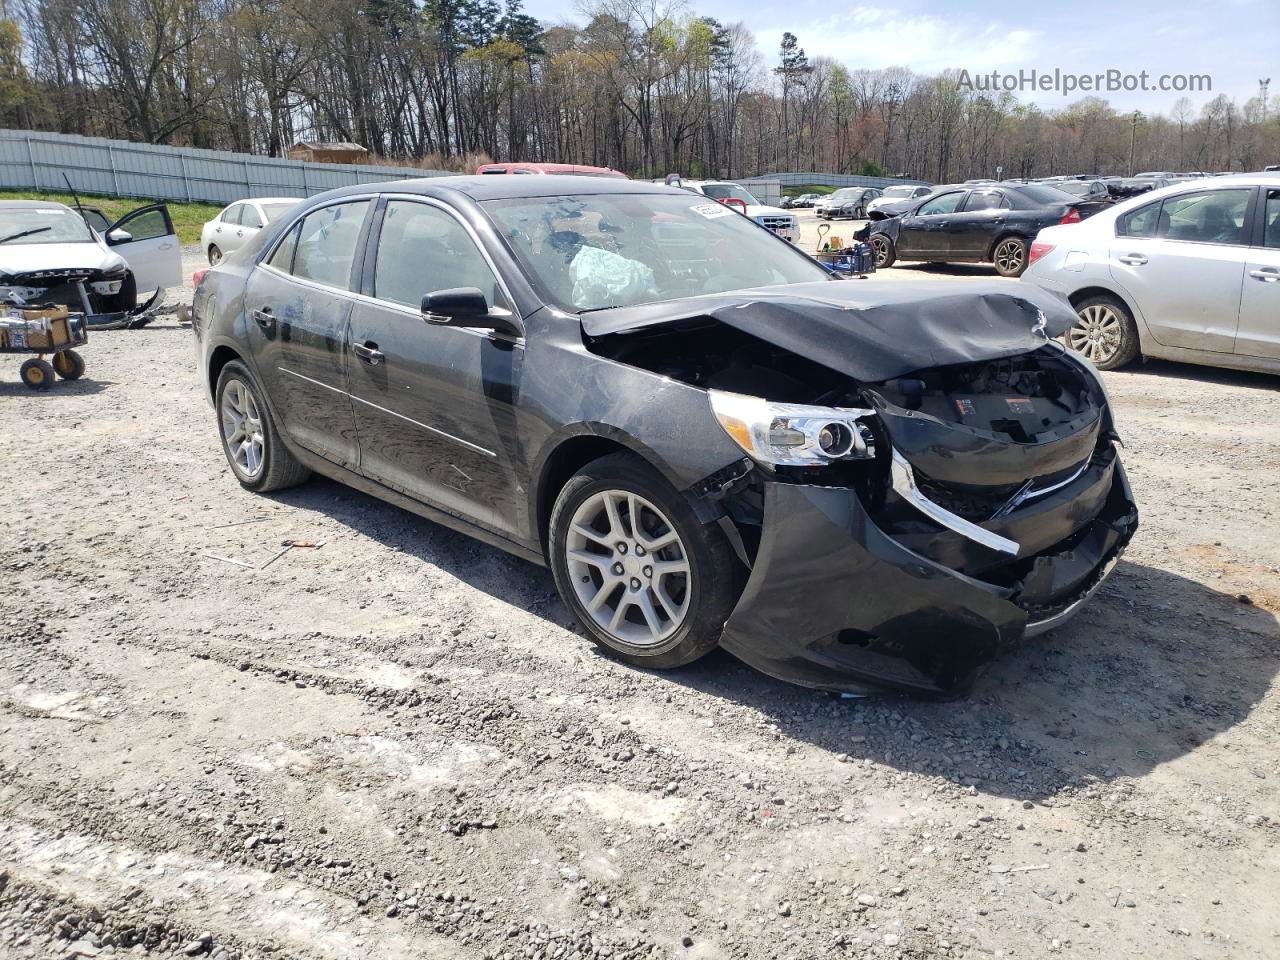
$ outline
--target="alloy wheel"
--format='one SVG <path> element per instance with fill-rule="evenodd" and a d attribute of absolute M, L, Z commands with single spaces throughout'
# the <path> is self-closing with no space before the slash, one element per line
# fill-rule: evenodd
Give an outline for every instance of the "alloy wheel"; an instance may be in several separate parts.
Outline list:
<path fill-rule="evenodd" d="M 566 567 L 579 602 L 600 630 L 630 647 L 647 648 L 662 644 L 680 628 L 690 611 L 691 571 L 687 549 L 672 523 L 652 502 L 630 491 L 610 489 L 591 495 L 574 512 L 565 541 Z"/>
<path fill-rule="evenodd" d="M 875 261 L 877 268 L 883 267 L 888 258 L 888 243 L 884 238 L 877 236 L 872 236 L 871 243 L 875 257 Z"/>
<path fill-rule="evenodd" d="M 226 382 L 220 409 L 220 416 L 224 441 L 228 453 L 240 473 L 248 480 L 253 480 L 261 473 L 264 463 L 264 438 L 261 414 L 254 395 L 245 383 L 235 378 Z"/>
<path fill-rule="evenodd" d="M 1095 364 L 1108 362 L 1117 352 L 1122 344 L 1123 323 L 1116 310 L 1104 304 L 1094 303 L 1079 311 L 1077 323 L 1068 330 L 1067 339 L 1069 346 Z"/>
<path fill-rule="evenodd" d="M 1005 240 L 997 247 L 993 259 L 999 269 L 1006 274 L 1011 274 L 1016 272 L 1021 268 L 1025 255 L 1022 243 L 1016 240 Z"/>

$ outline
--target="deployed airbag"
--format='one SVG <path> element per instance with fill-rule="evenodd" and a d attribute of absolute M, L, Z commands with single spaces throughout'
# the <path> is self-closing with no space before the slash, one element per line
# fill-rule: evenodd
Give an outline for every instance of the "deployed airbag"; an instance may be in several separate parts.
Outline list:
<path fill-rule="evenodd" d="M 850 280 L 763 288 L 586 313 L 580 318 L 585 334 L 594 337 L 631 332 L 661 324 L 709 318 L 864 382 L 878 382 L 928 368 L 1009 357 L 1033 351 L 1066 331 L 1076 320 L 1075 312 L 1063 297 L 1022 281 L 895 283 Z"/>

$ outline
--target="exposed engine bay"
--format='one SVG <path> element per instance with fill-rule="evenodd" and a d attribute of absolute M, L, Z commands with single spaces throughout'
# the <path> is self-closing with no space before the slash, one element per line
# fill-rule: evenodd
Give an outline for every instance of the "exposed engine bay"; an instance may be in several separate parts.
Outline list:
<path fill-rule="evenodd" d="M 9 299 L 28 304 L 56 304 L 72 311 L 94 316 L 106 314 L 127 313 L 137 307 L 137 290 L 132 273 L 124 266 L 108 271 L 86 268 L 54 268 L 0 276 L 0 299 Z"/>

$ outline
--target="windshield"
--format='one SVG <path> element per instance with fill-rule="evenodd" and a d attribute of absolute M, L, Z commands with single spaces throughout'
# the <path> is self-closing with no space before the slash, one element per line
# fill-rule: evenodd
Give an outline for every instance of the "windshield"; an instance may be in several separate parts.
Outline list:
<path fill-rule="evenodd" d="M 895 186 L 884 189 L 882 196 L 886 198 L 911 198 L 916 187 L 911 186 Z"/>
<path fill-rule="evenodd" d="M 78 242 L 93 242 L 93 237 L 84 219 L 70 209 L 56 207 L 0 208 L 0 243 L 27 244 L 44 244 Z"/>
<path fill-rule="evenodd" d="M 553 304 L 574 312 L 640 304 L 754 287 L 828 280 L 832 277 L 823 267 L 728 206 L 704 199 L 656 194 L 623 194 L 527 198 L 485 202 L 484 207 L 512 248 L 525 271 Z"/>
<path fill-rule="evenodd" d="M 759 205 L 759 201 L 754 196 L 737 184 L 709 184 L 702 187 L 704 194 L 717 200 L 732 199 L 742 200 L 749 205 Z"/>
<path fill-rule="evenodd" d="M 862 188 L 842 188 L 830 195 L 830 199 L 835 200 L 844 200 L 853 199 L 861 195 Z"/>
<path fill-rule="evenodd" d="M 286 213 L 294 208 L 298 204 L 292 203 L 263 203 L 261 206 L 268 222 L 274 222 Z"/>

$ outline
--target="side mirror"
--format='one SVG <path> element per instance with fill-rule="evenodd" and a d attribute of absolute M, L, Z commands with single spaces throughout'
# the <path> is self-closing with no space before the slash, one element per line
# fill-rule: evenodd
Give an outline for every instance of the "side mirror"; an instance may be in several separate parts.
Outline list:
<path fill-rule="evenodd" d="M 484 294 L 476 287 L 463 287 L 438 290 L 424 295 L 421 304 L 421 313 L 427 322 L 438 325 L 488 329 L 515 336 L 523 334 L 518 323 L 507 311 L 500 308 L 490 309 Z"/>
<path fill-rule="evenodd" d="M 129 242 L 133 239 L 132 234 L 123 229 L 118 228 L 107 232 L 106 237 L 108 244 L 121 244 Z"/>

